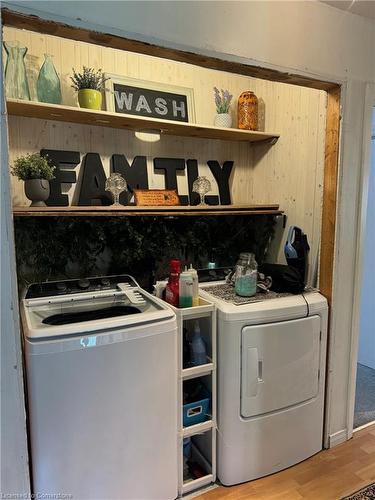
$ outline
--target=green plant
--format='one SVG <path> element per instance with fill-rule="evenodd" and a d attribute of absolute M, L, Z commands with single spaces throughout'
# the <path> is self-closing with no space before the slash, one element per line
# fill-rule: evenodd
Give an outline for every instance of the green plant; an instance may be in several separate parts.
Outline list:
<path fill-rule="evenodd" d="M 83 73 L 77 73 L 73 67 L 73 77 L 69 77 L 73 83 L 72 87 L 77 91 L 85 89 L 91 89 L 99 91 L 103 89 L 105 81 L 109 79 L 104 77 L 101 69 L 95 70 L 89 67 L 83 66 Z"/>
<path fill-rule="evenodd" d="M 179 258 L 185 263 L 193 263 L 195 268 L 205 267 L 212 252 L 218 266 L 234 265 L 241 251 L 254 251 L 259 264 L 263 262 L 274 233 L 276 219 L 272 216 L 258 216 L 180 217 L 171 219 L 160 217 L 90 217 L 86 219 L 77 217 L 56 218 L 44 217 L 15 218 L 15 233 L 18 277 L 21 285 L 31 282 L 112 274 L 132 274 L 147 289 L 151 290 L 155 279 L 163 279 L 168 275 L 170 258 Z"/>
<path fill-rule="evenodd" d="M 54 178 L 54 174 L 55 166 L 51 165 L 49 160 L 47 156 L 41 156 L 37 153 L 18 157 L 15 161 L 13 166 L 11 169 L 11 173 L 15 176 L 24 181 L 32 179 L 43 179 L 50 180 Z"/>

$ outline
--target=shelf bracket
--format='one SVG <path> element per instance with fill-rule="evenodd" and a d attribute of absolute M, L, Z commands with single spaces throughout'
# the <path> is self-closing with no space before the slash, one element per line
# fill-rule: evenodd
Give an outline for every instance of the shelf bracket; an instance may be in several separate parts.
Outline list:
<path fill-rule="evenodd" d="M 275 145 L 277 142 L 279 138 L 280 137 L 273 137 L 269 139 L 270 140 L 266 142 L 269 142 L 270 145 Z"/>

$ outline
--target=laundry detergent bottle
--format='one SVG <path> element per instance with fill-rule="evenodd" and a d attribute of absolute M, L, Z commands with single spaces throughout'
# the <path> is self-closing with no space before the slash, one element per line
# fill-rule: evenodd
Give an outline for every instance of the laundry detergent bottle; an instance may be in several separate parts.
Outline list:
<path fill-rule="evenodd" d="M 179 307 L 179 280 L 181 269 L 181 264 L 179 260 L 175 259 L 170 261 L 170 273 L 167 285 L 166 284 L 165 300 L 170 304 L 176 307 Z"/>
<path fill-rule="evenodd" d="M 206 347 L 204 342 L 202 338 L 198 319 L 196 320 L 194 326 L 194 331 L 193 336 L 191 342 L 191 360 L 194 365 L 202 365 L 207 362 L 206 351 Z"/>
<path fill-rule="evenodd" d="M 192 307 L 193 303 L 193 281 L 192 274 L 188 271 L 186 265 L 184 271 L 180 274 L 179 287 L 180 296 L 179 297 L 179 306 L 182 308 L 188 307 Z"/>

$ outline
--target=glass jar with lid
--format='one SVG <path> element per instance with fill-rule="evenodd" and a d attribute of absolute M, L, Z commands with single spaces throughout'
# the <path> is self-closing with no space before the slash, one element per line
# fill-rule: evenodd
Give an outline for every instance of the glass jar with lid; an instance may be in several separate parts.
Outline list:
<path fill-rule="evenodd" d="M 236 264 L 234 275 L 235 287 L 235 291 L 238 295 L 246 297 L 252 296 L 256 294 L 257 284 L 257 272 L 258 266 L 253 253 L 244 252 L 240 254 L 239 258 Z"/>
<path fill-rule="evenodd" d="M 258 127 L 258 99 L 254 92 L 250 91 L 245 91 L 239 96 L 238 103 L 238 129 L 251 130 L 257 131 Z"/>

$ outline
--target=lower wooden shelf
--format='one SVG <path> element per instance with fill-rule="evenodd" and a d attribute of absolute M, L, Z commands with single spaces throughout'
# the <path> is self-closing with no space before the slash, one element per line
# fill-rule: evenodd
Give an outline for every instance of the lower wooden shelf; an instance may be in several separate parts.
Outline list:
<path fill-rule="evenodd" d="M 19 206 L 12 207 L 14 216 L 42 216 L 46 217 L 67 216 L 81 217 L 96 216 L 138 216 L 142 215 L 147 216 L 191 216 L 214 215 L 282 215 L 283 211 L 279 210 L 279 205 L 271 204 L 266 205 L 227 205 L 205 206 L 151 206 L 147 207 L 143 206 L 69 206 L 57 207 L 47 206 L 43 207 Z"/>

